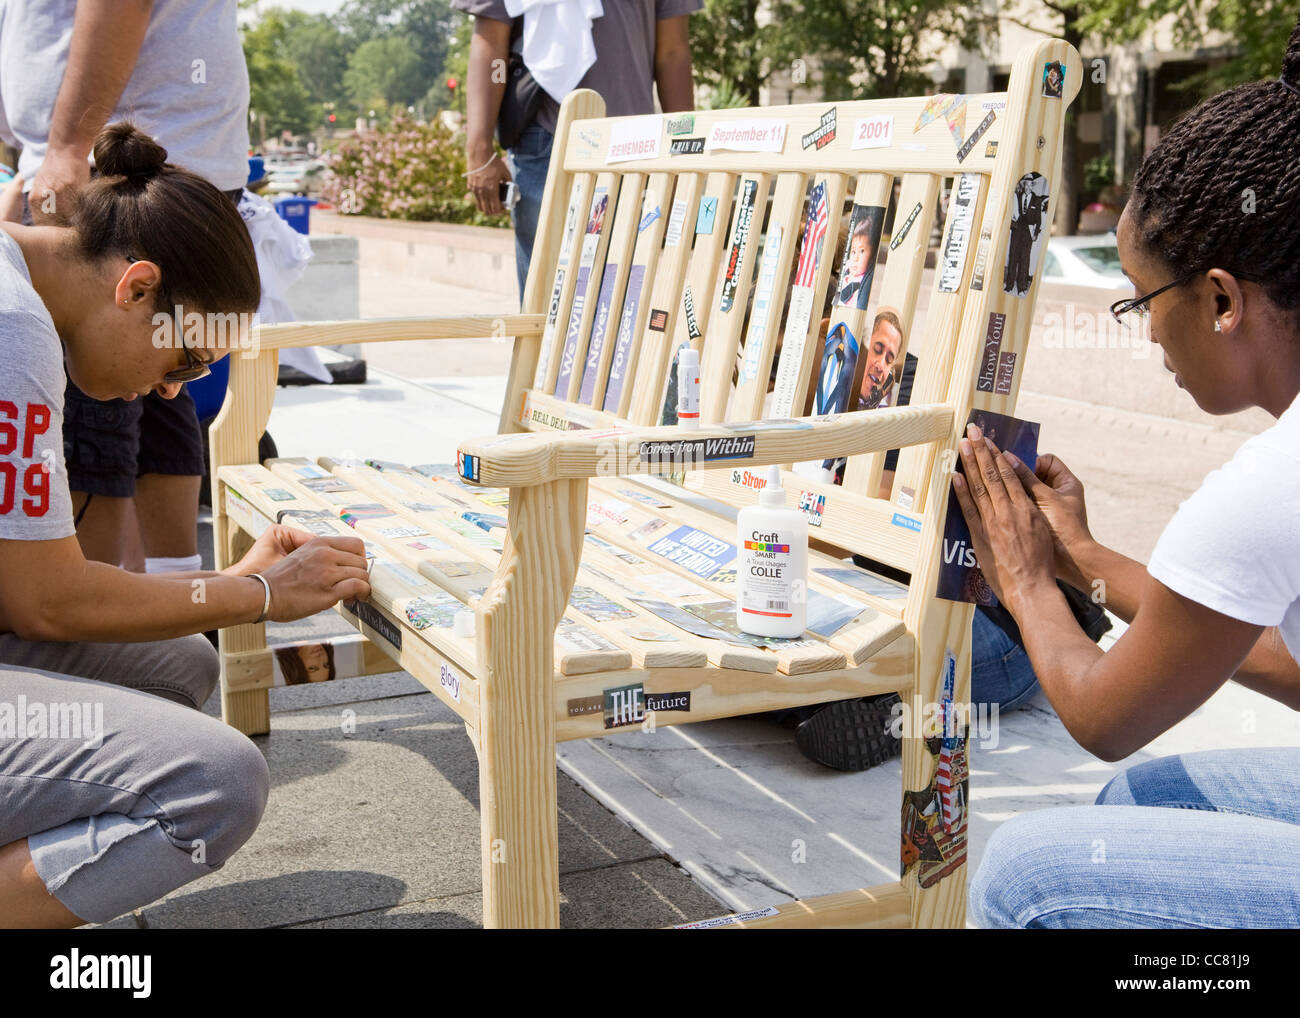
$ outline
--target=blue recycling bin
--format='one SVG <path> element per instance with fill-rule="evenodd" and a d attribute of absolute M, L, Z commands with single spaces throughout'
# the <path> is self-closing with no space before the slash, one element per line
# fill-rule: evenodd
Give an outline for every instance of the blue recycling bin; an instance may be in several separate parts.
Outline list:
<path fill-rule="evenodd" d="M 303 234 L 309 234 L 309 222 L 311 208 L 318 203 L 316 199 L 293 196 L 283 196 L 274 199 L 273 204 L 278 214 L 294 229 Z"/>

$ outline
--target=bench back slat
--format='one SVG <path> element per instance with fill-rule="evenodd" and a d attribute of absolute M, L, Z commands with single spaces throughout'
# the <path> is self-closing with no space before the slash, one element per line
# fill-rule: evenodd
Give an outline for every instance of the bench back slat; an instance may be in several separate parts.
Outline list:
<path fill-rule="evenodd" d="M 629 269 L 629 264 L 646 197 L 643 174 L 626 174 L 619 180 L 617 205 L 611 202 L 609 214 L 614 217 L 608 247 L 599 264 L 604 263 L 597 288 L 594 276 L 598 273 L 593 269 L 592 289 L 588 296 L 588 302 L 595 306 L 590 320 L 590 331 L 577 346 L 584 349 L 584 356 L 574 366 L 572 380 L 567 398 L 590 406 L 597 383 L 599 369 L 616 301 L 620 304 Z"/>
<path fill-rule="evenodd" d="M 814 364 L 820 353 L 818 341 L 824 297 L 831 280 L 837 250 L 837 232 L 836 228 L 850 179 L 845 173 L 821 173 L 813 179 L 799 250 L 797 275 L 790 292 L 778 366 L 769 414 L 776 418 L 787 418 L 803 413 L 806 406 Z"/>
<path fill-rule="evenodd" d="M 554 266 L 545 329 L 541 340 L 539 357 L 533 381 L 533 387 L 546 392 L 553 392 L 559 368 L 559 358 L 555 353 L 557 345 L 562 343 L 575 288 L 579 246 L 583 238 L 586 220 L 585 215 L 594 179 L 592 174 L 575 174 L 571 180 L 564 218 L 564 225 Z"/>
<path fill-rule="evenodd" d="M 753 419 L 762 416 L 777 343 L 781 312 L 787 296 L 787 283 L 799 240 L 797 230 L 807 187 L 807 178 L 801 172 L 778 175 L 758 263 L 758 269 L 750 315 L 739 360 L 738 375 L 725 418 L 733 420 Z"/>
<path fill-rule="evenodd" d="M 922 275 L 940 182 L 935 174 L 912 173 L 904 176 L 901 183 L 882 281 L 877 295 L 873 295 L 874 308 L 860 346 L 860 357 L 868 361 L 874 356 L 876 324 L 883 313 L 894 314 L 901 340 L 893 363 L 884 365 L 896 378 L 901 379 L 916 311 Z M 880 488 L 885 455 L 881 452 L 851 457 L 845 466 L 843 489 L 865 495 L 876 495 Z M 896 389 L 886 405 L 897 405 Z"/>
<path fill-rule="evenodd" d="M 707 293 L 712 297 L 705 342 L 701 355 L 700 423 L 723 421 L 736 361 L 736 353 L 747 309 L 750 284 L 757 262 L 768 195 L 772 184 L 771 175 L 747 173 L 741 176 L 732 209 L 726 250 L 719 280 Z"/>
<path fill-rule="evenodd" d="M 573 292 L 558 360 L 556 381 L 552 392 L 566 401 L 574 401 L 581 379 L 581 366 L 585 358 L 586 346 L 595 312 L 596 298 L 605 266 L 606 251 L 610 243 L 623 174 L 603 173 L 597 176 L 583 233 Z"/>
<path fill-rule="evenodd" d="M 590 341 L 579 402 L 594 408 L 605 407 L 607 390 L 612 382 L 619 387 L 613 392 L 613 401 L 617 407 L 621 397 L 621 383 L 628 373 L 632 338 L 643 327 L 648 311 L 645 301 L 647 279 L 653 280 L 660 257 L 666 222 L 665 214 L 672 196 L 673 179 L 670 174 L 650 174 L 643 197 L 630 263 L 612 286 L 603 331 Z M 602 314 L 598 307 L 595 330 L 601 328 Z M 602 305 L 606 283 L 602 282 Z"/>
<path fill-rule="evenodd" d="M 685 214 L 679 255 L 686 260 L 685 283 L 674 280 L 656 280 L 655 298 L 643 338 L 643 349 L 650 349 L 650 358 L 636 376 L 638 393 L 630 420 L 639 424 L 658 424 L 663 420 L 666 394 L 672 391 L 669 382 L 676 372 L 676 352 L 687 342 L 700 350 L 702 337 L 710 322 L 712 309 L 708 298 L 712 291 L 725 241 L 725 229 L 736 178 L 730 173 L 709 173 L 697 201 Z"/>
<path fill-rule="evenodd" d="M 662 330 L 648 330 L 652 309 L 676 306 L 676 294 L 680 293 L 691 254 L 689 234 L 684 234 L 683 223 L 693 220 L 703 182 L 701 174 L 684 174 L 671 177 L 676 183 L 670 195 L 666 187 L 664 193 L 665 201 L 671 198 L 662 234 L 663 248 L 653 252 L 639 293 L 629 292 L 602 404 L 604 410 L 622 418 L 634 417 L 645 383 L 637 384 L 635 380 L 658 376 L 662 369 L 658 365 L 662 352 L 654 339 L 662 334 Z M 629 307 L 634 304 L 634 317 L 629 321 Z"/>

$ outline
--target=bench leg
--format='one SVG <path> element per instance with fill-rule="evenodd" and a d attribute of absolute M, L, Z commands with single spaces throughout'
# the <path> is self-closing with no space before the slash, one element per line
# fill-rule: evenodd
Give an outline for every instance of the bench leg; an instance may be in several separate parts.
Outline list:
<path fill-rule="evenodd" d="M 219 631 L 219 653 L 221 661 L 220 688 L 223 721 L 246 735 L 267 734 L 270 730 L 268 689 L 263 684 L 249 689 L 246 682 L 233 682 L 229 663 L 231 655 L 267 649 L 265 624 L 246 624 Z M 252 537 L 233 524 L 224 511 L 224 489 L 219 485 L 215 490 L 223 494 L 213 500 L 222 502 L 221 507 L 213 506 L 214 560 L 218 570 L 241 558 L 252 544 Z"/>
<path fill-rule="evenodd" d="M 233 524 L 227 514 L 224 488 L 217 476 L 223 465 L 256 463 L 259 439 L 266 427 L 274 399 L 278 360 L 275 350 L 251 358 L 242 353 L 230 355 L 230 385 L 223 406 L 209 431 L 215 569 L 221 570 L 239 560 L 252 544 L 252 537 Z M 226 661 L 230 654 L 266 649 L 265 625 L 247 624 L 220 632 L 222 717 L 226 723 L 248 735 L 269 733 L 269 677 L 262 679 L 265 685 L 232 687 Z"/>
<path fill-rule="evenodd" d="M 480 605 L 476 656 L 486 664 L 480 688 L 479 762 L 485 928 L 559 926 L 553 636 L 576 577 L 586 514 L 587 481 L 579 480 L 511 490 L 508 535 L 499 568 Z"/>
<path fill-rule="evenodd" d="M 974 606 L 933 599 L 926 612 L 925 623 L 918 637 L 914 682 L 905 718 L 902 767 L 901 851 L 904 869 L 903 886 L 911 894 L 911 925 L 915 928 L 962 928 L 966 923 L 967 861 L 969 837 L 969 749 L 970 629 Z M 945 739 L 943 715 L 935 708 L 946 701 L 955 716 Z M 926 724 L 933 718 L 934 730 L 927 733 Z"/>

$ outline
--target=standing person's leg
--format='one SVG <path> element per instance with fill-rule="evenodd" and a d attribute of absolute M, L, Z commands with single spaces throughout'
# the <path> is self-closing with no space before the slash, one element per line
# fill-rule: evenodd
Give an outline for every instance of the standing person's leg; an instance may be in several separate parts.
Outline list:
<path fill-rule="evenodd" d="M 515 146 L 509 152 L 511 173 L 519 191 L 519 202 L 511 212 L 516 240 L 516 266 L 519 295 L 522 302 L 550 159 L 553 140 L 552 134 L 534 122 L 523 132 Z"/>
<path fill-rule="evenodd" d="M 136 484 L 135 513 L 144 550 L 146 571 L 151 573 L 197 571 L 202 567 L 197 545 L 197 517 L 199 492 L 204 466 L 202 439 L 194 401 L 183 387 L 175 398 L 167 400 L 154 393 L 145 398 L 141 422 Z"/>
<path fill-rule="evenodd" d="M 1300 748 L 1210 751 L 1148 761 L 1117 776 L 1098 794 L 1097 805 L 1044 810 L 1015 816 L 996 829 L 970 887 L 970 916 L 978 926 L 1026 928 L 1293 927 L 1300 924 L 1300 871 L 1292 863 L 1300 849 L 1300 805 L 1296 802 L 1294 782 Z"/>
<path fill-rule="evenodd" d="M 136 466 L 140 441 L 141 399 L 95 401 L 69 381 L 65 391 L 64 448 L 78 541 L 86 559 L 118 565 L 122 562 L 129 505 L 136 488 Z"/>

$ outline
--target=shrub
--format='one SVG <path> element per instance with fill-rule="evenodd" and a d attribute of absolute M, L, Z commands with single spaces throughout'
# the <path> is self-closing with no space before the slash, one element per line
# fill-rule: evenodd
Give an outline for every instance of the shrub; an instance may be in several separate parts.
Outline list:
<path fill-rule="evenodd" d="M 487 216 L 480 213 L 465 183 L 465 155 L 461 139 L 441 123 L 420 124 L 398 116 L 389 127 L 343 142 L 330 161 L 331 172 L 323 183 L 322 196 L 344 213 L 397 219 L 497 226 L 509 226 L 508 216 Z"/>

